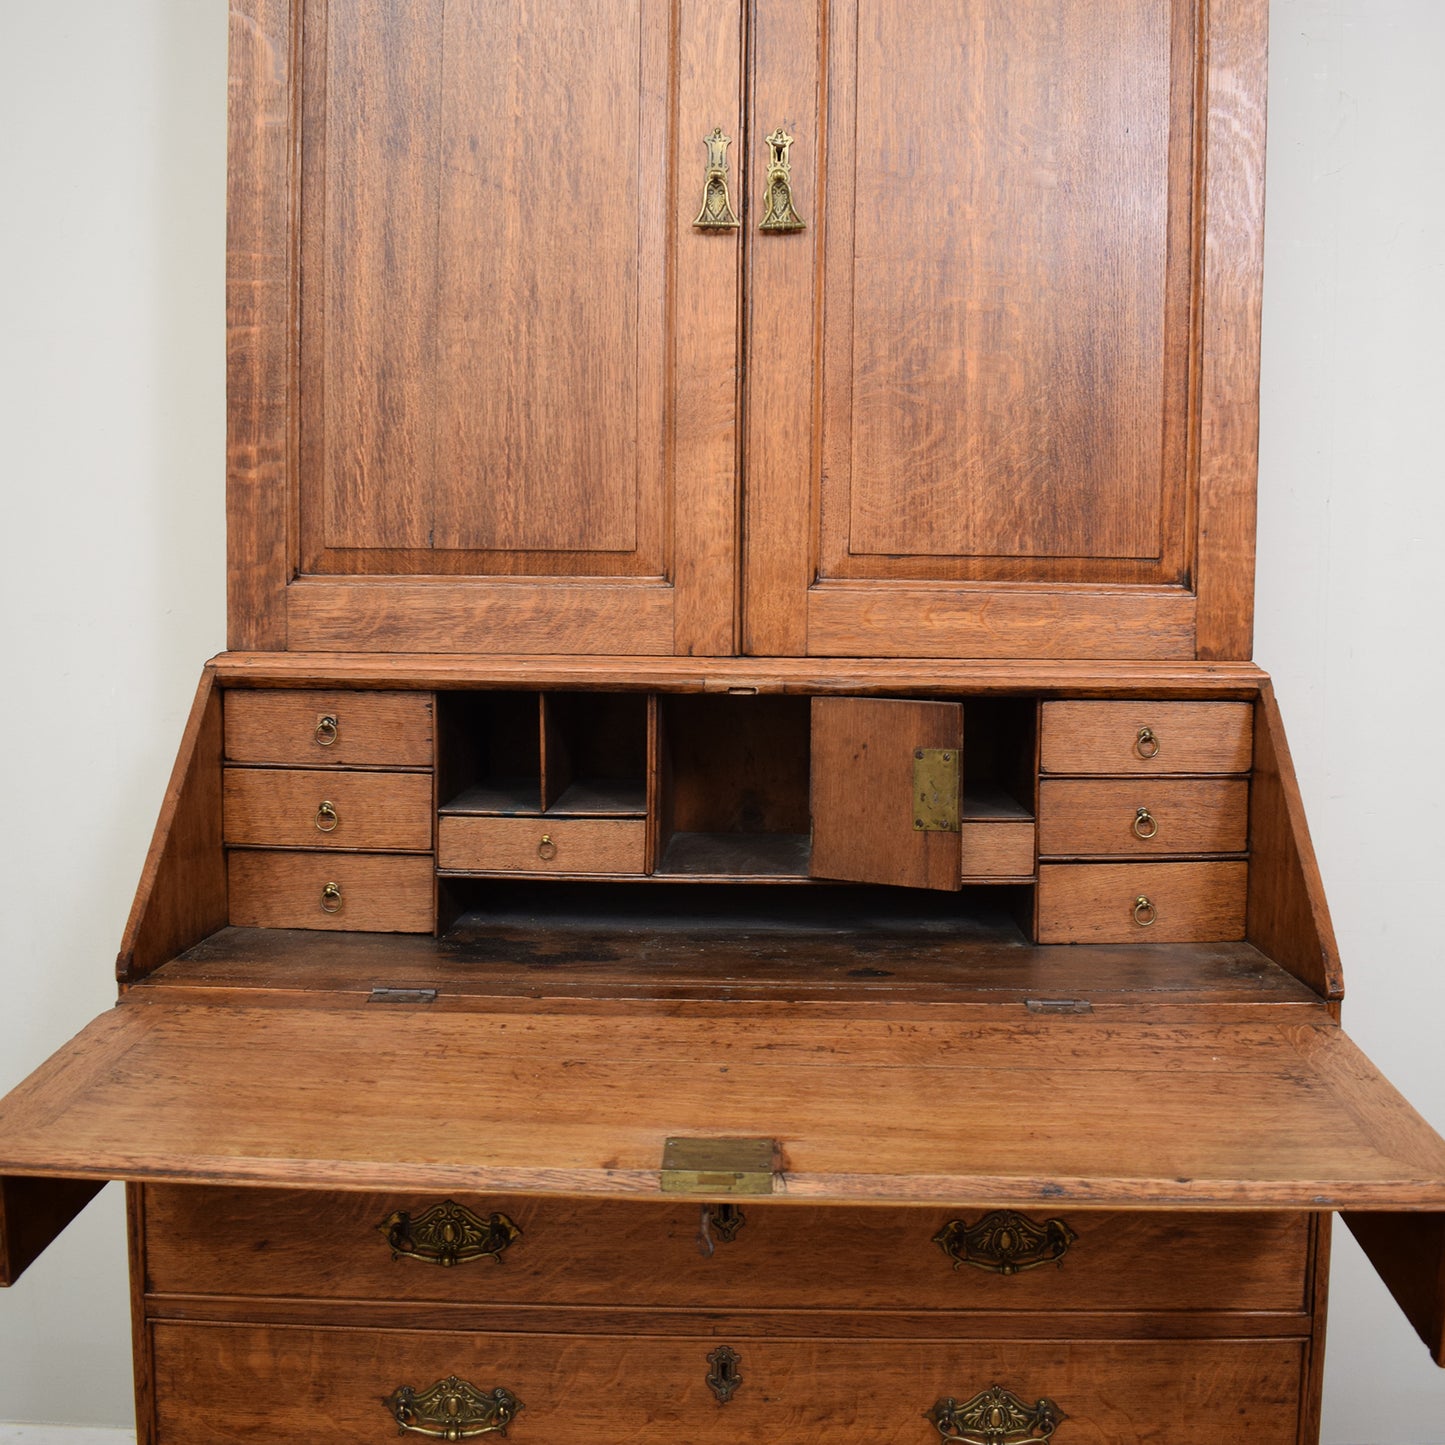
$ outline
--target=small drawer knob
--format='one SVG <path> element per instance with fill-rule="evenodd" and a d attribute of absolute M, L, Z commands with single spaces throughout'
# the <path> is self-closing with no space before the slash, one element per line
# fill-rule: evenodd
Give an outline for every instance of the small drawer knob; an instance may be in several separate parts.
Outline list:
<path fill-rule="evenodd" d="M 1160 749 L 1160 741 L 1149 726 L 1143 726 L 1138 731 L 1135 743 L 1135 750 L 1138 756 L 1146 760 L 1150 760 L 1158 756 Z"/>
<path fill-rule="evenodd" d="M 1139 927 L 1148 927 L 1153 925 L 1157 917 L 1157 910 L 1149 898 L 1145 895 L 1140 895 L 1136 898 L 1133 908 L 1133 919 Z"/>
<path fill-rule="evenodd" d="M 321 891 L 320 904 L 322 911 L 328 914 L 335 914 L 341 911 L 343 905 L 342 888 L 337 882 L 327 882 Z"/>
<path fill-rule="evenodd" d="M 315 826 L 318 831 L 329 834 L 335 830 L 339 823 L 339 816 L 334 804 L 330 800 L 321 802 L 316 812 L 314 820 Z"/>
<path fill-rule="evenodd" d="M 1132 826 L 1133 833 L 1141 840 L 1148 840 L 1154 838 L 1158 832 L 1158 822 L 1146 807 L 1141 806 L 1137 810 Z"/>
<path fill-rule="evenodd" d="M 549 834 L 544 834 L 538 844 L 537 855 L 542 861 L 550 861 L 557 856 L 557 847 Z"/>
<path fill-rule="evenodd" d="M 314 737 L 317 744 L 323 747 L 333 746 L 339 738 L 339 722 L 337 716 L 333 714 L 324 714 L 319 717 L 316 724 Z"/>

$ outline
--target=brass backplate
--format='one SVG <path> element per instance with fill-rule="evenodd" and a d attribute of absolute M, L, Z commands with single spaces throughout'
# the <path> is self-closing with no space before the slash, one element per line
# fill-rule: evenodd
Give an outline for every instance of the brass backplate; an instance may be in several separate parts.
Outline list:
<path fill-rule="evenodd" d="M 761 1138 L 674 1137 L 666 1139 L 661 1166 L 661 1190 L 667 1193 L 718 1195 L 766 1195 L 773 1193 L 780 1149 L 776 1140 Z"/>
<path fill-rule="evenodd" d="M 915 831 L 960 831 L 960 781 L 959 750 L 955 748 L 933 749 L 914 750 L 912 802 Z"/>

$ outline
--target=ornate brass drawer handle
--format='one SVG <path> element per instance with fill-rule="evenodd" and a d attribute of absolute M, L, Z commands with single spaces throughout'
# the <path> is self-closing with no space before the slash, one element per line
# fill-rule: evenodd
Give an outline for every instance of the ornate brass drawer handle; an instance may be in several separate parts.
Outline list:
<path fill-rule="evenodd" d="M 1149 760 L 1157 757 L 1160 751 L 1160 742 L 1149 726 L 1143 726 L 1138 731 L 1135 743 L 1135 751 L 1142 759 Z"/>
<path fill-rule="evenodd" d="M 984 1216 L 971 1226 L 962 1218 L 951 1220 L 932 1238 L 959 1270 L 965 1264 L 987 1272 L 1008 1276 L 1051 1263 L 1061 1263 L 1069 1247 L 1079 1237 L 1064 1221 L 1054 1218 L 1038 1223 L 1017 1211 L 994 1211 Z"/>
<path fill-rule="evenodd" d="M 341 886 L 334 881 L 326 883 L 321 891 L 320 904 L 321 910 L 328 914 L 335 914 L 340 912 L 343 906 L 343 898 Z"/>
<path fill-rule="evenodd" d="M 487 1393 L 453 1375 L 420 1392 L 409 1386 L 401 1386 L 383 1401 L 398 1426 L 398 1433 L 413 1433 L 440 1440 L 457 1441 L 494 1433 L 506 1435 L 507 1428 L 524 1404 L 509 1390 L 499 1387 Z"/>
<path fill-rule="evenodd" d="M 1158 822 L 1146 807 L 1141 806 L 1137 810 L 1132 826 L 1133 833 L 1141 840 L 1148 840 L 1154 838 L 1158 832 Z"/>
<path fill-rule="evenodd" d="M 314 817 L 314 823 L 317 830 L 323 833 L 332 833 L 339 824 L 339 815 L 333 803 L 325 799 L 319 806 Z"/>
<path fill-rule="evenodd" d="M 702 205 L 693 225 L 700 230 L 735 230 L 741 225 L 733 209 L 729 192 L 727 152 L 732 140 L 718 126 L 704 141 L 708 151 L 708 164 L 705 178 Z"/>
<path fill-rule="evenodd" d="M 328 747 L 334 745 L 339 737 L 339 722 L 337 716 L 330 714 L 320 715 L 316 724 L 314 737 L 316 742 L 319 746 Z"/>
<path fill-rule="evenodd" d="M 523 1232 L 505 1213 L 495 1212 L 485 1218 L 449 1199 L 414 1217 L 407 1211 L 396 1211 L 377 1226 L 390 1245 L 394 1260 L 407 1258 L 442 1267 L 450 1267 L 488 1257 L 502 1263 L 502 1255 Z"/>
<path fill-rule="evenodd" d="M 1146 895 L 1140 895 L 1136 898 L 1133 908 L 1133 917 L 1136 924 L 1141 927 L 1148 927 L 1153 925 L 1157 918 L 1157 909 Z"/>
<path fill-rule="evenodd" d="M 1053 1401 L 1042 1397 L 1031 1407 L 1015 1394 L 995 1384 L 961 1405 L 952 1398 L 940 1399 L 925 1415 L 935 1426 L 942 1440 L 961 1445 L 1023 1445 L 1027 1442 L 1049 1441 L 1062 1422 L 1068 1418 Z"/>
<path fill-rule="evenodd" d="M 805 229 L 805 223 L 795 209 L 791 187 L 791 172 L 789 152 L 795 139 L 780 127 L 765 139 L 769 149 L 769 160 L 764 193 L 764 215 L 758 229 L 763 232 L 778 233 L 799 232 Z"/>

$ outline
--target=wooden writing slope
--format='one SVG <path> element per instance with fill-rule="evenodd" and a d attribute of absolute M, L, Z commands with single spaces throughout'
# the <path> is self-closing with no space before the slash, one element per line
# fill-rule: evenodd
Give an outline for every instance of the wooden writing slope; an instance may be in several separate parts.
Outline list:
<path fill-rule="evenodd" d="M 1263 0 L 908 0 L 571 0 L 234 0 L 230 66 L 230 650 L 206 666 L 119 955 L 120 1001 L 0 1103 L 0 1279 L 14 1280 L 108 1178 L 129 1182 L 139 1433 L 144 1442 L 343 1439 L 897 1440 L 900 1445 L 1317 1440 L 1330 1215 L 1342 1212 L 1437 1360 L 1445 1356 L 1445 1146 L 1340 1029 L 1341 968 L 1272 689 L 1251 656 L 1265 37 Z"/>

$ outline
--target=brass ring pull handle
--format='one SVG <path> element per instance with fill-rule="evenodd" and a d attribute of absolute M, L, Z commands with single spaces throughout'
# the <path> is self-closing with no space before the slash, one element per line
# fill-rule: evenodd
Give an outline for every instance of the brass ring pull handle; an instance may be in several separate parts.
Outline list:
<path fill-rule="evenodd" d="M 319 806 L 314 817 L 314 823 L 317 830 L 326 834 L 333 832 L 339 824 L 339 815 L 333 803 L 325 799 Z"/>
<path fill-rule="evenodd" d="M 557 856 L 557 846 L 548 834 L 544 834 L 538 844 L 537 855 L 542 861 L 550 861 Z"/>
<path fill-rule="evenodd" d="M 337 716 L 332 714 L 326 714 L 319 717 L 316 724 L 314 737 L 317 744 L 324 747 L 329 747 L 335 744 L 339 737 L 339 722 Z"/>
<path fill-rule="evenodd" d="M 729 191 L 727 151 L 732 141 L 719 126 L 704 141 L 708 151 L 708 164 L 704 184 L 702 206 L 693 224 L 696 229 L 707 231 L 725 231 L 739 228 L 740 222 L 733 209 Z"/>
<path fill-rule="evenodd" d="M 1062 1220 L 1054 1218 L 1039 1223 L 1016 1211 L 1002 1210 L 988 1213 L 971 1226 L 962 1218 L 951 1219 L 932 1239 L 951 1260 L 955 1271 L 966 1265 L 994 1274 L 1009 1276 L 1050 1263 L 1060 1264 L 1069 1247 L 1079 1236 Z"/>
<path fill-rule="evenodd" d="M 511 1391 L 499 1387 L 487 1393 L 453 1375 L 422 1391 L 403 1385 L 382 1401 L 399 1428 L 397 1433 L 413 1433 L 438 1440 L 459 1441 L 493 1433 L 505 1435 L 507 1428 L 523 1405 Z"/>
<path fill-rule="evenodd" d="M 773 233 L 801 232 L 806 224 L 795 209 L 791 187 L 791 176 L 789 152 L 794 140 L 781 126 L 765 139 L 769 149 L 769 161 L 764 190 L 764 214 L 759 226 L 759 231 Z"/>
<path fill-rule="evenodd" d="M 447 1200 L 415 1216 L 405 1211 L 395 1212 L 377 1226 L 391 1247 L 393 1261 L 405 1258 L 440 1267 L 450 1267 L 487 1257 L 502 1263 L 502 1254 L 523 1232 L 505 1213 L 494 1213 L 485 1218 L 451 1200 Z"/>
<path fill-rule="evenodd" d="M 1133 917 L 1136 924 L 1141 927 L 1148 927 L 1153 925 L 1157 918 L 1157 910 L 1149 898 L 1144 895 L 1140 895 L 1136 898 L 1133 908 Z"/>
<path fill-rule="evenodd" d="M 939 1400 L 924 1416 L 934 1424 L 942 1440 L 959 1445 L 1025 1445 L 1029 1442 L 1047 1442 L 1067 1417 L 1051 1399 L 1041 1398 L 1031 1407 L 1015 1394 L 997 1384 L 961 1404 L 951 1397 Z"/>
<path fill-rule="evenodd" d="M 335 914 L 341 912 L 343 901 L 341 886 L 335 882 L 327 882 L 321 891 L 320 904 L 322 911 L 328 914 Z"/>
<path fill-rule="evenodd" d="M 1146 807 L 1141 806 L 1137 810 L 1132 826 L 1133 833 L 1141 840 L 1148 840 L 1154 838 L 1158 832 L 1158 822 Z"/>
<path fill-rule="evenodd" d="M 1149 726 L 1143 726 L 1138 731 L 1135 743 L 1135 750 L 1140 759 L 1151 760 L 1159 755 L 1160 749 L 1160 742 Z"/>

